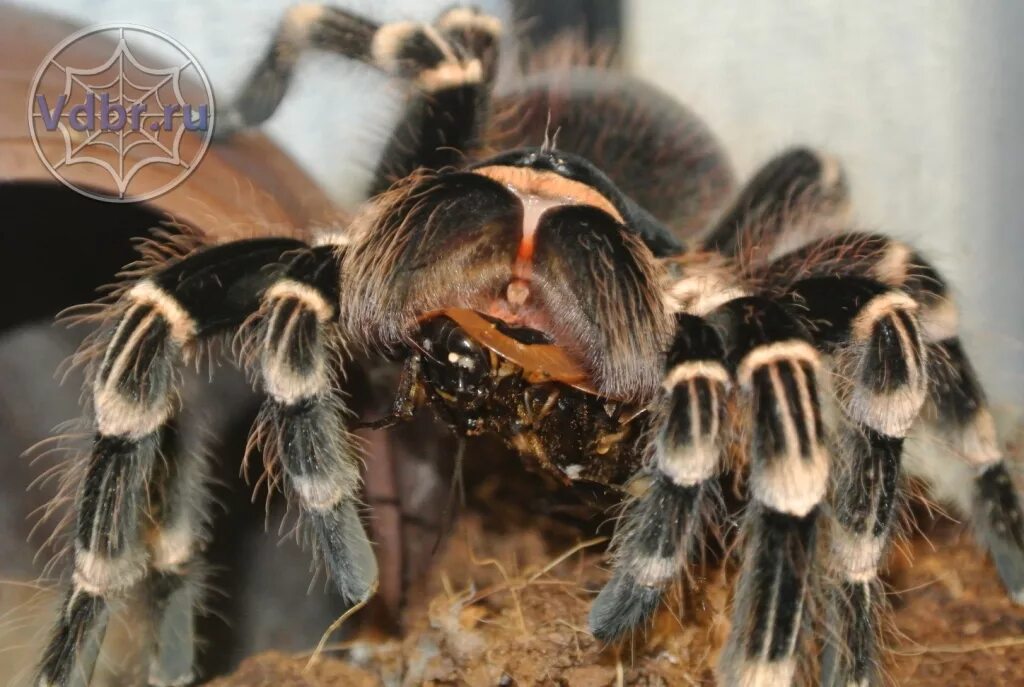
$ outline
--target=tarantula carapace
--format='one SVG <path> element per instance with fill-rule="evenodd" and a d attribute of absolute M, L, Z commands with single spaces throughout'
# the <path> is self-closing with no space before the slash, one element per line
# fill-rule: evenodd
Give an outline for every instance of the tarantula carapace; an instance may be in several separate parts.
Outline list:
<path fill-rule="evenodd" d="M 270 48 L 230 110 L 216 115 L 221 136 L 268 119 L 283 97 L 299 53 L 310 47 L 364 61 L 408 83 L 412 92 L 406 113 L 381 159 L 371 197 L 351 223 L 306 242 L 291 238 L 257 238 L 208 247 L 162 262 L 119 292 L 89 350 L 95 437 L 79 489 L 73 579 L 41 667 L 39 685 L 68 685 L 76 674 L 90 675 L 111 602 L 143 584 L 155 615 L 150 683 L 175 686 L 193 679 L 192 590 L 189 580 L 209 509 L 199 460 L 173 451 L 178 367 L 210 336 L 242 331 L 243 355 L 267 393 L 253 438 L 280 467 L 337 589 L 354 606 L 376 590 L 376 561 L 357 511 L 361 473 L 350 427 L 398 422 L 426 404 L 460 434 L 493 433 L 564 481 L 591 480 L 618 488 L 635 476 L 613 539 L 611 579 L 594 601 L 589 622 L 596 637 L 611 642 L 643 626 L 697 553 L 701 524 L 723 470 L 747 474 L 744 556 L 719 675 L 725 685 L 788 685 L 795 679 L 800 647 L 821 646 L 821 684 L 863 685 L 877 680 L 877 571 L 889 538 L 898 499 L 903 439 L 915 424 L 941 435 L 976 473 L 973 483 L 960 486 L 1010 592 L 1024 596 L 1024 535 L 1020 509 L 979 384 L 958 339 L 956 313 L 941 277 L 913 249 L 893 239 L 849 230 L 846 178 L 835 161 L 807 149 L 791 149 L 774 158 L 732 199 L 730 166 L 706 128 L 685 110 L 624 77 L 582 68 L 496 96 L 492 93 L 501 27 L 496 20 L 466 6 L 447 10 L 434 23 L 377 24 L 335 8 L 305 4 L 288 12 Z M 393 413 L 380 422 L 355 421 L 347 410 L 338 360 L 352 347 L 381 352 L 405 362 Z M 510 146 L 515 136 L 535 136 L 536 110 L 510 110 L 519 128 L 492 129 L 496 102 L 539 107 L 561 135 L 539 147 Z M 828 630 L 804 642 L 808 588 L 822 586 Z M 921 469 L 941 474 L 944 460 L 936 456 Z M 707 226 L 699 236 L 682 236 L 692 226 Z"/>

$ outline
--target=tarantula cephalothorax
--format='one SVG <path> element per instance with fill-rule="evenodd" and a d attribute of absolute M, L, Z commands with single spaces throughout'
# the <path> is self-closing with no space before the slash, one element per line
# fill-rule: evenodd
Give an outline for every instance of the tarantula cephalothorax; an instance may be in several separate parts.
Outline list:
<path fill-rule="evenodd" d="M 454 7 L 432 24 L 377 24 L 337 9 L 305 4 L 289 12 L 267 54 L 222 122 L 229 130 L 265 121 L 283 98 L 297 55 L 307 47 L 334 51 L 376 66 L 413 86 L 409 108 L 379 164 L 374 194 L 350 225 L 312 240 L 257 238 L 208 247 L 164 262 L 124 289 L 104 313 L 89 371 L 96 434 L 79 488 L 73 580 L 40 668 L 39 685 L 64 685 L 91 673 L 111 601 L 139 588 L 151 599 L 154 634 L 149 680 L 158 685 L 184 684 L 193 676 L 193 587 L 188 583 L 208 512 L 202 463 L 173 449 L 178 367 L 204 340 L 224 332 L 245 331 L 245 355 L 267 394 L 254 437 L 279 465 L 337 589 L 352 605 L 366 600 L 376 588 L 377 564 L 357 512 L 360 475 L 335 356 L 353 346 L 388 352 L 406 362 L 391 423 L 426 403 L 461 433 L 493 432 L 567 481 L 585 478 L 618 487 L 634 472 L 647 487 L 628 500 L 614 537 L 614 576 L 593 603 L 589 627 L 602 640 L 613 640 L 643 625 L 696 551 L 702 514 L 721 470 L 749 474 L 744 547 L 730 637 L 718 671 L 723 684 L 786 685 L 795 679 L 802 646 L 821 645 L 820 683 L 865 685 L 876 680 L 876 571 L 886 548 L 898 497 L 903 439 L 914 425 L 941 435 L 976 473 L 962 494 L 1011 594 L 1024 595 L 1024 536 L 1020 510 L 979 385 L 957 337 L 956 314 L 942 279 L 912 248 L 891 239 L 848 230 L 845 178 L 834 161 L 804 149 L 789 150 L 767 164 L 725 208 L 729 167 L 707 130 L 682 108 L 650 104 L 622 79 L 571 71 L 548 92 L 570 118 L 585 112 L 589 126 L 563 121 L 562 144 L 491 154 L 490 120 L 500 24 L 471 8 Z M 828 632 L 802 637 L 810 584 L 822 585 Z M 710 206 L 719 218 L 687 248 L 664 226 L 682 227 Z M 657 131 L 602 120 L 630 108 L 672 122 Z M 938 456 L 923 460 L 924 478 L 947 469 Z"/>

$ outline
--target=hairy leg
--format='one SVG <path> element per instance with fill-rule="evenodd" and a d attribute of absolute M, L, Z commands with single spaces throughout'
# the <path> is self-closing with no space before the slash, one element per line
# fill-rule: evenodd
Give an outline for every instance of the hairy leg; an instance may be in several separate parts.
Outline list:
<path fill-rule="evenodd" d="M 918 304 L 905 293 L 868 279 L 823 277 L 797 282 L 789 293 L 790 310 L 801 313 L 820 350 L 829 357 L 832 387 L 839 411 L 833 433 L 835 460 L 831 490 L 830 547 L 826 650 L 823 659 L 823 685 L 871 685 L 878 679 L 877 612 L 882 596 L 877 579 L 877 569 L 884 554 L 897 501 L 903 441 L 923 405 L 927 387 L 927 358 L 916 316 Z"/>
<path fill-rule="evenodd" d="M 224 139 L 245 128 L 256 126 L 270 118 L 278 108 L 291 84 L 299 58 L 306 50 L 323 50 L 366 63 L 409 84 L 411 91 L 406 108 L 382 154 L 369 194 L 375 195 L 420 167 L 437 170 L 459 162 L 478 145 L 487 116 L 502 27 L 497 19 L 468 6 L 456 6 L 442 13 L 434 23 L 398 22 L 383 25 L 333 6 L 309 3 L 293 6 L 284 16 L 267 50 L 225 112 L 219 116 L 215 135 Z"/>
<path fill-rule="evenodd" d="M 710 314 L 708 319 L 723 330 L 727 362 L 737 382 L 741 401 L 749 410 L 750 503 L 744 528 L 745 554 L 734 604 L 730 637 L 718 670 L 726 684 L 777 686 L 790 685 L 797 670 L 799 634 L 803 621 L 808 581 L 813 565 L 819 515 L 826 490 L 830 464 L 818 396 L 819 355 L 804 328 L 783 307 L 762 297 L 742 297 L 724 304 Z"/>
<path fill-rule="evenodd" d="M 863 276 L 904 291 L 919 304 L 917 315 L 928 361 L 928 391 L 921 424 L 926 436 L 921 449 L 908 454 L 907 470 L 925 481 L 970 517 L 978 537 L 991 553 L 1007 590 L 1016 600 L 1024 596 L 1024 514 L 995 433 L 994 421 L 981 385 L 959 337 L 957 309 L 945 282 L 937 270 L 910 246 L 884 236 L 869 234 L 843 234 L 813 242 L 780 258 L 760 277 L 771 282 L 773 275 L 799 275 L 803 278 L 823 276 Z M 949 478 L 964 472 L 963 479 Z M 959 461 L 950 462 L 950 454 Z"/>
<path fill-rule="evenodd" d="M 238 324 L 258 307 L 260 291 L 275 279 L 273 268 L 285 252 L 303 247 L 301 242 L 285 239 L 263 239 L 233 243 L 205 250 L 166 267 L 128 288 L 109 313 L 110 326 L 100 334 L 98 353 L 90 365 L 89 378 L 96 434 L 76 500 L 77 518 L 74 541 L 75 559 L 71 584 L 59 618 L 41 662 L 39 684 L 65 686 L 75 679 L 89 681 L 102 640 L 110 602 L 125 597 L 146 575 L 150 565 L 163 554 L 158 541 L 152 553 L 147 549 L 143 526 L 158 460 L 176 460 L 179 456 L 162 452 L 170 440 L 177 409 L 177 370 L 196 342 Z"/>
<path fill-rule="evenodd" d="M 358 459 L 352 436 L 347 427 L 347 411 L 338 392 L 338 347 L 343 346 L 334 325 L 337 314 L 338 260 L 333 247 L 323 246 L 295 259 L 281 278 L 265 290 L 252 344 L 267 397 L 258 417 L 254 438 L 271 467 L 278 462 L 286 475 L 286 487 L 298 499 L 314 545 L 344 601 L 352 606 L 365 602 L 377 587 L 377 564 L 356 508 L 361 482 Z"/>
<path fill-rule="evenodd" d="M 738 195 L 703 239 L 703 244 L 707 249 L 731 256 L 741 256 L 748 260 L 761 260 L 794 248 L 801 242 L 844 228 L 849 206 L 847 181 L 841 166 L 831 157 L 807 148 L 793 148 L 778 155 L 767 163 L 743 186 Z"/>
<path fill-rule="evenodd" d="M 616 529 L 614 575 L 592 605 L 589 621 L 593 635 L 605 641 L 613 640 L 642 626 L 655 611 L 668 584 L 677 578 L 698 544 L 705 498 L 719 469 L 721 447 L 719 434 L 722 424 L 729 378 L 723 363 L 722 345 L 715 331 L 697 316 L 682 314 L 676 316 L 675 340 L 667 357 L 656 434 L 650 487 L 627 507 Z"/>

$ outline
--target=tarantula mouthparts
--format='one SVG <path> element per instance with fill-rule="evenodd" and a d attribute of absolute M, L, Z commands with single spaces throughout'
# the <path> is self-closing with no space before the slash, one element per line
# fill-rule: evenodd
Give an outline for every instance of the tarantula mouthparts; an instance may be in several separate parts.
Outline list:
<path fill-rule="evenodd" d="M 267 120 L 284 97 L 298 56 L 308 48 L 332 51 L 372 65 L 410 86 L 408 107 L 381 158 L 370 197 L 349 225 L 305 239 L 265 237 L 209 246 L 164 261 L 118 292 L 85 353 L 95 437 L 78 490 L 72 580 L 38 672 L 40 687 L 89 683 L 112 602 L 141 589 L 153 614 L 149 682 L 177 686 L 194 679 L 193 584 L 210 507 L 201 460 L 176 449 L 179 368 L 210 338 L 238 334 L 242 356 L 266 392 L 252 440 L 280 470 L 332 581 L 347 604 L 360 605 L 377 589 L 377 562 L 356 508 L 362 483 L 353 428 L 388 426 L 427 406 L 459 435 L 493 434 L 566 484 L 585 479 L 620 491 L 624 504 L 611 547 L 612 577 L 593 603 L 589 621 L 593 635 L 610 643 L 646 626 L 671 583 L 688 572 L 701 547 L 701 528 L 723 471 L 743 472 L 748 497 L 730 636 L 717 670 L 721 684 L 777 687 L 795 682 L 805 649 L 820 649 L 819 684 L 864 686 L 879 680 L 878 575 L 900 503 L 903 442 L 912 428 L 938 433 L 975 472 L 974 482 L 960 485 L 981 542 L 988 548 L 1011 595 L 1024 600 L 1024 521 L 981 388 L 958 336 L 956 311 L 944 280 L 911 246 L 850 227 L 848 185 L 837 161 L 804 147 L 783 151 L 732 197 L 730 164 L 709 130 L 687 110 L 642 95 L 631 79 L 610 73 L 602 83 L 604 97 L 617 88 L 647 125 L 625 129 L 600 118 L 615 98 L 591 98 L 592 72 L 568 70 L 549 81 L 549 102 L 588 103 L 592 130 L 573 137 L 576 149 L 528 146 L 541 133 L 524 124 L 521 145 L 494 147 L 516 135 L 492 130 L 501 23 L 471 7 L 453 7 L 431 23 L 382 24 L 327 6 L 301 5 L 288 12 L 271 46 L 232 105 L 219 136 Z M 339 363 L 355 347 L 404 363 L 392 413 L 378 422 L 352 418 Z M 608 162 L 643 155 L 632 142 L 639 136 L 688 153 L 644 165 L 656 188 L 625 194 L 631 172 Z M 691 219 L 664 215 L 665 208 L 709 208 L 717 218 L 698 235 L 672 233 Z M 926 481 L 948 467 L 937 454 L 917 468 Z M 822 588 L 823 617 L 807 613 L 811 589 Z M 665 188 L 694 195 L 683 203 L 657 202 Z M 500 96 L 515 105 L 516 90 Z"/>

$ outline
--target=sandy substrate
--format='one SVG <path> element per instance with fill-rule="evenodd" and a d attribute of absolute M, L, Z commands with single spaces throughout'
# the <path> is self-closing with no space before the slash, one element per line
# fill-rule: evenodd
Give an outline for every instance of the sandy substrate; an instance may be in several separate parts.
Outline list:
<path fill-rule="evenodd" d="M 404 641 L 365 637 L 340 644 L 328 640 L 324 650 L 312 662 L 309 655 L 264 654 L 247 660 L 234 675 L 211 682 L 218 687 L 421 685 L 552 685 L 582 687 L 613 685 L 713 685 L 713 665 L 727 632 L 728 574 L 711 570 L 701 593 L 690 593 L 681 619 L 666 607 L 645 639 L 618 650 L 600 647 L 584 628 L 589 601 L 605 578 L 597 541 L 561 542 L 558 550 L 534 528 L 502 533 L 491 532 L 477 517 L 466 517 L 426 578 L 426 587 L 413 594 L 406 616 L 407 632 Z M 1005 596 L 994 570 L 958 526 L 940 522 L 929 529 L 928 538 L 916 537 L 894 554 L 888 579 L 895 627 L 889 633 L 889 674 L 893 684 L 931 686 L 1024 684 L 1024 608 L 1014 606 Z"/>

